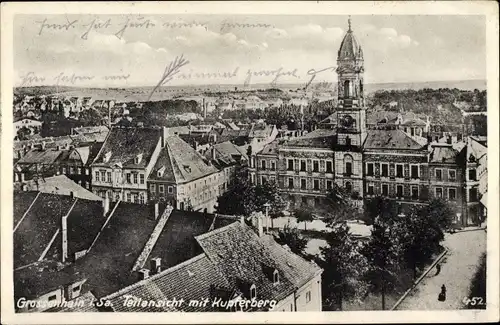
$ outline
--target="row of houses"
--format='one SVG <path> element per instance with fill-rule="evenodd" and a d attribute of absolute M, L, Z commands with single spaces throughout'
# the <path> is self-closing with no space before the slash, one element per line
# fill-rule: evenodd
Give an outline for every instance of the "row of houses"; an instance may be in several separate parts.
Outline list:
<path fill-rule="evenodd" d="M 321 311 L 321 270 L 317 265 L 294 254 L 285 246 L 278 245 L 272 236 L 264 232 L 262 215 L 255 215 L 252 226 L 243 218 L 177 210 L 158 203 L 147 206 L 121 201 L 110 203 L 108 199 L 96 200 L 30 191 L 14 192 L 14 299 L 16 312 L 156 312 L 175 311 L 188 312 L 273 311 Z M 265 304 L 244 304 L 253 300 L 269 302 Z M 165 304 L 175 298 L 178 302 Z M 191 304 L 195 300 L 206 303 Z"/>

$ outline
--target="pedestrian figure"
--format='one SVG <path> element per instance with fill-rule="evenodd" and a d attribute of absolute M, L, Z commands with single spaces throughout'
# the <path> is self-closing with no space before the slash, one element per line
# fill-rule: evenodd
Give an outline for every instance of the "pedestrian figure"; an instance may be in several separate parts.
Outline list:
<path fill-rule="evenodd" d="M 436 276 L 440 273 L 441 269 L 441 265 L 439 264 L 436 265 L 436 271 L 437 269 L 435 276 Z"/>
<path fill-rule="evenodd" d="M 446 299 L 446 288 L 444 284 L 443 284 L 441 288 L 441 291 L 438 297 L 438 301 L 445 301 Z"/>

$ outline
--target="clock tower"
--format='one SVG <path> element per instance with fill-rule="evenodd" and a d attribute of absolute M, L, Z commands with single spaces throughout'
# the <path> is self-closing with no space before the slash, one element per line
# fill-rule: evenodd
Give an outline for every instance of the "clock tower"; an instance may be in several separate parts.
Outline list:
<path fill-rule="evenodd" d="M 351 29 L 351 20 L 349 17 L 348 24 L 348 30 L 341 44 L 338 54 L 337 62 L 338 86 L 338 97 L 337 118 L 335 154 L 335 180 L 338 185 L 344 188 L 351 193 L 353 198 L 357 205 L 362 206 L 363 188 L 363 166 L 362 147 L 367 135 L 366 126 L 366 114 L 364 98 L 363 79 L 364 68 L 363 65 L 363 52 Z"/>
<path fill-rule="evenodd" d="M 341 44 L 338 54 L 337 62 L 338 86 L 337 128 L 337 144 L 342 146 L 344 145 L 348 146 L 361 147 L 366 137 L 366 115 L 364 97 L 364 87 L 363 76 L 364 70 L 363 61 L 363 52 L 361 47 L 355 37 L 351 28 L 351 21 L 349 17 L 348 26 L 348 30 Z"/>

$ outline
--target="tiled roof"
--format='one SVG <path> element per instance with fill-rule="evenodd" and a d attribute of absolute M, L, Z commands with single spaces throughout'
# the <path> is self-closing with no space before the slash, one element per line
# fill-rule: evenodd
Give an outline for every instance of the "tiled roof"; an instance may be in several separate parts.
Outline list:
<path fill-rule="evenodd" d="M 87 286 L 98 298 L 116 291 L 135 282 L 137 275 L 131 273 L 132 268 L 137 258 L 140 254 L 151 234 L 157 222 L 149 215 L 150 211 L 140 204 L 120 202 L 111 216 L 108 222 L 91 248 L 85 257 L 76 261 L 75 266 L 76 270 L 88 278 Z"/>
<path fill-rule="evenodd" d="M 59 157 L 63 151 L 69 151 L 67 150 L 60 150 L 49 148 L 44 149 L 46 150 L 41 150 L 37 149 L 31 150 L 24 155 L 21 159 L 18 160 L 17 164 L 52 164 L 56 163 Z"/>
<path fill-rule="evenodd" d="M 472 155 L 477 159 L 480 159 L 482 156 L 487 154 L 487 147 L 483 145 L 479 142 L 473 138 L 469 138 L 469 140 L 467 143 L 467 160 L 471 154 Z"/>
<path fill-rule="evenodd" d="M 268 144 L 259 152 L 260 154 L 269 155 L 277 155 L 278 153 L 279 145 L 278 147 L 278 142 L 279 141 L 275 140 L 274 141 Z"/>
<path fill-rule="evenodd" d="M 450 144 L 433 144 L 432 146 L 432 150 L 430 156 L 430 162 L 441 163 L 456 163 L 457 161 L 458 155 L 458 151 L 454 149 L 452 145 Z"/>
<path fill-rule="evenodd" d="M 110 165 L 117 163 L 121 163 L 125 167 L 145 167 L 148 163 L 159 141 L 161 140 L 162 130 L 158 128 L 123 127 L 113 127 L 110 131 L 99 154 L 94 162 L 99 164 Z M 135 164 L 134 160 L 139 154 L 143 154 L 140 164 Z M 103 161 L 104 156 L 111 151 L 109 162 L 105 163 Z"/>
<path fill-rule="evenodd" d="M 248 136 L 250 137 L 259 138 L 265 138 L 270 137 L 273 131 L 274 127 L 274 125 L 259 124 L 253 124 Z"/>
<path fill-rule="evenodd" d="M 203 252 L 194 237 L 208 232 L 215 216 L 211 214 L 206 214 L 199 212 L 193 212 L 174 210 L 171 214 L 165 226 L 149 256 L 147 263 L 145 263 L 145 267 L 149 267 L 150 260 L 157 257 L 161 258 L 162 267 L 166 268 L 174 266 L 191 258 Z"/>
<path fill-rule="evenodd" d="M 199 307 L 189 306 L 189 300 L 199 300 L 205 298 L 211 298 L 213 287 L 223 288 L 227 288 L 228 284 L 226 280 L 205 254 L 201 254 L 193 258 L 171 268 L 150 277 L 105 298 L 112 303 L 116 312 L 150 312 L 173 311 L 199 312 L 204 311 L 216 311 L 209 302 L 205 307 Z M 124 306 L 125 295 L 129 295 L 149 301 L 156 301 L 178 299 L 184 299 L 184 303 L 179 307 L 151 306 L 143 307 L 139 306 L 129 307 Z"/>
<path fill-rule="evenodd" d="M 25 191 L 19 192 L 15 191 L 13 195 L 13 214 L 14 228 L 28 210 L 31 205 L 39 193 L 35 191 Z"/>
<path fill-rule="evenodd" d="M 336 130 L 324 129 L 318 129 L 306 134 L 306 135 L 288 140 L 283 143 L 283 146 L 296 147 L 326 148 L 331 148 L 332 142 L 335 138 L 336 134 Z"/>
<path fill-rule="evenodd" d="M 34 180 L 27 181 L 26 183 L 28 190 L 35 191 L 39 191 L 45 193 L 57 194 L 61 195 L 70 196 L 72 193 L 75 197 L 83 199 L 96 201 L 100 201 L 103 199 L 81 186 L 76 183 L 64 175 L 58 175 L 54 176 L 45 178 L 41 178 L 36 181 Z"/>
<path fill-rule="evenodd" d="M 213 147 L 216 153 L 216 158 L 225 157 L 230 157 L 234 159 L 240 156 L 243 160 L 248 160 L 248 157 L 246 153 L 246 150 L 241 147 L 236 145 L 229 141 L 224 142 L 220 143 L 214 145 Z"/>
<path fill-rule="evenodd" d="M 64 265 L 55 261 L 40 261 L 26 267 L 14 271 L 14 297 L 16 301 L 20 298 L 33 299 L 52 291 L 58 288 L 83 279 L 82 275 L 64 271 Z"/>
<path fill-rule="evenodd" d="M 184 141 L 175 135 L 166 138 L 166 146 L 162 150 L 150 175 L 150 179 L 161 180 L 178 183 L 185 183 L 217 172 L 217 170 L 214 166 L 207 164 L 201 155 L 197 151 Z M 164 172 L 162 176 L 158 176 L 158 171 L 163 168 Z"/>
<path fill-rule="evenodd" d="M 204 252 L 228 280 L 232 288 L 238 289 L 249 299 L 248 284 L 255 284 L 257 289 L 257 298 L 280 300 L 294 292 L 295 287 L 303 285 L 321 271 L 319 267 L 302 259 L 279 245 L 268 235 L 260 237 L 248 226 L 239 222 L 234 222 L 227 226 L 196 237 Z M 267 270 L 279 270 L 279 283 L 275 285 Z"/>
<path fill-rule="evenodd" d="M 395 130 L 369 130 L 367 137 L 364 143 L 364 149 L 381 149 L 392 150 L 390 149 L 399 150 L 418 150 L 424 147 L 401 130 L 397 129 Z"/>
<path fill-rule="evenodd" d="M 42 255 L 44 251 L 49 245 L 52 239 L 60 227 L 61 217 L 66 214 L 76 199 L 65 196 L 51 194 L 41 193 L 38 197 L 18 226 L 14 233 L 14 268 L 16 268 L 36 262 Z M 16 204 L 14 198 L 14 205 Z"/>

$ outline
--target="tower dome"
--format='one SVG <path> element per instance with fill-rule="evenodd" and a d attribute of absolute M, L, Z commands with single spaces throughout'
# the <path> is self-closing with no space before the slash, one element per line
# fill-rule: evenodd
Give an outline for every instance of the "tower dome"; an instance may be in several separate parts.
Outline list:
<path fill-rule="evenodd" d="M 351 22 L 350 17 L 348 21 L 349 26 L 348 30 L 342 41 L 340 48 L 338 52 L 338 59 L 340 60 L 353 59 L 351 60 L 359 59 L 363 59 L 363 52 L 351 28 Z"/>

